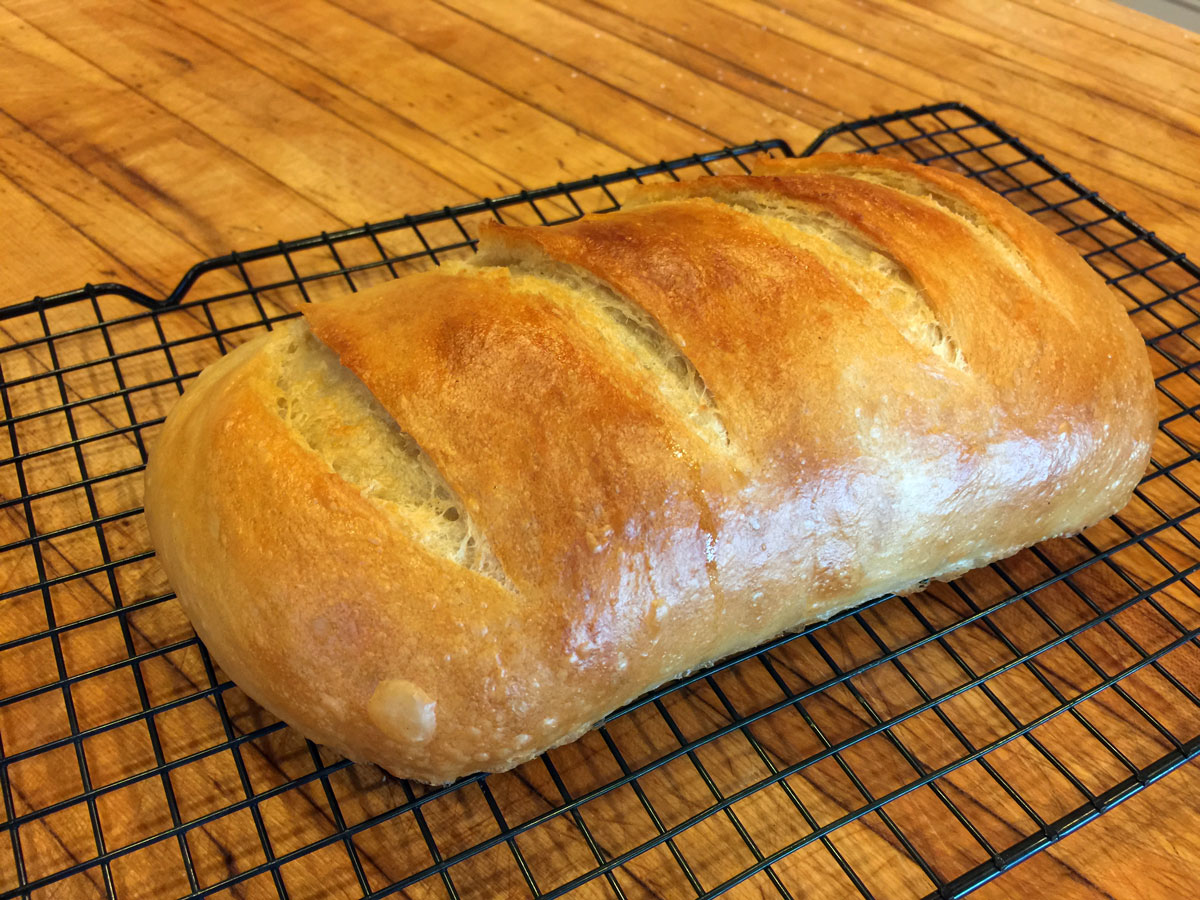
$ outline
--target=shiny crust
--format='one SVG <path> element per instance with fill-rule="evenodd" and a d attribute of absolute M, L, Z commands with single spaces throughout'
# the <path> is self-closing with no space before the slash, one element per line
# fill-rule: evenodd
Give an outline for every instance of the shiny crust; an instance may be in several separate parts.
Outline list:
<path fill-rule="evenodd" d="M 155 547 L 196 629 L 221 665 L 252 697 L 316 741 L 404 776 L 438 784 L 479 769 L 501 771 L 581 733 L 606 714 L 663 681 L 869 598 L 984 564 L 1050 536 L 1073 533 L 1122 507 L 1146 466 L 1154 425 L 1154 397 L 1144 346 L 1106 286 L 1065 244 L 987 190 L 948 173 L 870 158 L 830 156 L 777 164 L 767 176 L 718 178 L 651 188 L 633 209 L 546 229 L 495 227 L 482 236 L 484 261 L 553 260 L 602 284 L 651 316 L 700 373 L 727 430 L 728 443 L 713 445 L 681 421 L 652 377 L 578 316 L 560 284 L 518 278 L 500 265 L 418 275 L 306 310 L 307 324 L 427 453 L 489 543 L 508 581 L 494 580 L 437 556 L 294 438 L 276 411 L 270 356 L 285 334 L 267 335 L 213 365 L 188 389 L 158 438 L 147 474 L 147 514 Z M 929 309 L 963 352 L 961 368 L 900 332 L 893 320 L 787 232 L 733 202 L 751 194 L 835 217 L 908 272 Z M 915 195 L 843 175 L 855 166 L 882 167 L 969 204 L 1022 254 L 1017 268 L 962 219 Z M 388 703 L 404 713 L 407 728 L 386 727 Z"/>

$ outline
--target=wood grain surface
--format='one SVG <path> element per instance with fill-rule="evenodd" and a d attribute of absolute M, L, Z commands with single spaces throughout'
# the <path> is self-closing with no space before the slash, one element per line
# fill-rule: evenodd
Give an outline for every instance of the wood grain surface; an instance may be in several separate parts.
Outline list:
<path fill-rule="evenodd" d="M 798 150 L 835 122 L 943 100 L 961 100 L 1010 130 L 1179 250 L 1200 256 L 1200 37 L 1103 0 L 992 2 L 865 0 L 600 0 L 355 2 L 351 0 L 0 0 L 0 202 L 4 211 L 0 306 L 98 281 L 118 281 L 161 297 L 200 258 L 763 138 L 786 138 Z M 169 382 L 159 390 L 87 404 L 72 422 L 30 419 L 12 453 L 60 447 L 0 473 L 0 547 L 16 546 L 36 515 L 42 551 L 21 546 L 0 555 L 0 592 L 63 578 L 52 591 L 20 593 L 0 603 L 0 642 L 94 616 L 97 623 L 0 653 L 0 695 L 31 695 L 0 710 L 0 730 L 11 786 L 3 800 L 31 880 L 221 809 L 249 787 L 267 799 L 46 889 L 34 896 L 177 896 L 263 864 L 262 831 L 278 857 L 409 799 L 409 789 L 356 766 L 284 792 L 282 785 L 313 769 L 308 748 L 233 690 L 216 703 L 180 703 L 140 726 L 137 710 L 204 691 L 211 673 L 175 604 L 151 602 L 169 590 L 144 550 L 136 472 L 146 436 L 134 427 L 96 445 L 79 439 L 163 414 L 178 392 Z M 355 896 L 430 863 L 422 830 L 454 836 L 443 857 L 496 832 L 495 807 L 519 822 L 648 760 L 781 694 L 853 666 L 906 639 L 904 621 L 944 623 L 971 610 L 947 587 L 831 630 L 832 659 L 797 641 L 765 667 L 736 669 L 615 726 L 624 762 L 596 734 L 562 751 L 548 767 L 475 785 L 357 837 L 361 873 L 350 872 L 337 842 L 233 886 L 219 896 Z M 977 898 L 1041 897 L 1124 900 L 1194 896 L 1200 889 L 1200 769 L 1190 764 L 977 891 Z M 951 876 L 987 858 L 948 833 L 947 797 L 999 848 L 1030 832 L 1029 814 L 1011 799 L 980 807 L 991 772 L 973 763 L 922 796 L 895 805 L 893 819 L 867 816 L 739 887 L 736 896 L 774 896 L 785 881 L 793 896 L 852 897 L 841 858 L 882 898 L 924 896 L 930 881 L 903 851 L 896 827 Z M 894 787 L 904 750 L 882 735 L 784 789 L 756 795 L 593 883 L 579 896 L 696 896 L 680 858 L 707 890 L 741 867 L 782 845 L 801 806 L 820 825 Z M 634 845 L 806 753 L 920 701 L 912 682 L 880 680 L 815 696 L 809 721 L 762 720 L 751 752 L 739 731 L 697 752 L 713 779 L 698 779 L 695 759 L 658 772 L 584 810 L 596 843 L 617 848 Z M 145 341 L 181 341 L 170 364 L 183 373 L 219 351 L 186 341 L 213 328 L 195 312 L 85 335 L 56 349 L 4 350 L 36 336 L 36 322 L 0 322 L 0 367 L 9 381 L 105 356 Z M 524 893 L 512 858 L 523 855 L 543 890 L 595 865 L 594 849 L 564 816 L 453 871 L 464 897 Z M 1130 701 L 1171 717 L 1153 672 L 1118 698 L 1100 694 L 1085 718 L 1141 765 L 1170 749 Z M 1048 687 L 1023 667 L 995 688 L 1024 721 L 1044 711 L 1038 691 L 1071 695 L 1098 680 L 1077 654 L 1047 664 Z M 1010 653 L 984 632 L 953 645 L 967 669 L 914 659 L 911 675 L 932 696 Z M 1024 771 L 1004 747 L 991 756 L 1048 821 L 1080 803 L 1067 776 Z M 170 379 L 136 361 L 41 384 L 57 403 L 114 392 L 121 378 Z M 212 755 L 71 806 L 78 794 L 196 752 L 210 734 L 256 734 L 235 753 Z M 970 596 L 999 596 L 1073 560 L 1066 544 L 1007 564 L 1008 586 L 975 575 Z M 1197 563 L 1197 544 L 1184 534 L 1137 562 L 1139 583 L 1157 584 Z M 904 744 L 920 747 L 924 766 L 956 757 L 945 717 L 906 722 Z M 1022 652 L 1090 614 L 1064 587 L 1061 621 L 1011 621 Z M 983 743 L 1004 732 L 996 708 L 968 699 L 945 713 Z M 1063 716 L 1060 751 L 1106 785 L 1080 717 Z M 85 492 L 55 493 L 63 470 L 121 472 Z M 1165 589 L 1163 603 L 1186 628 L 1200 621 L 1194 592 Z M 98 306 L 57 309 L 49 324 L 57 331 L 96 323 Z M 1130 590 L 1101 572 L 1088 587 L 1110 609 Z M 1086 650 L 1109 673 L 1132 660 L 1099 641 Z M 0 842 L 0 895 L 17 884 L 15 854 Z M 1147 647 L 1167 642 L 1153 621 L 1123 623 Z M 1200 685 L 1200 655 L 1170 672 L 1187 685 Z M 109 616 L 116 594 L 147 599 L 129 616 Z M 446 896 L 438 878 L 414 884 L 407 896 Z M 39 686 L 87 672 L 68 693 L 38 692 Z M 91 836 L 98 821 L 112 845 L 98 851 Z M 200 882 L 188 883 L 179 859 L 189 859 Z M 1120 539 L 1102 529 L 1091 536 L 1103 547 Z M 124 715 L 128 727 L 88 732 Z M 111 515 L 95 533 L 76 524 Z M 628 818 L 629 805 L 663 817 Z M 105 557 L 132 561 L 101 573 Z M 62 736 L 89 733 L 84 750 Z"/>

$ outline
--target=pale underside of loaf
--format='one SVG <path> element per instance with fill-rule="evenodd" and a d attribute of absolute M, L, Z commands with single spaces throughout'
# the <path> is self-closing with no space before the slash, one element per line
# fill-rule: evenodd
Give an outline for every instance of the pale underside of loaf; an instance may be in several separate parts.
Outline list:
<path fill-rule="evenodd" d="M 1154 414 L 1148 366 L 1140 340 L 1104 284 L 1062 243 L 979 185 L 906 165 L 833 156 L 775 165 L 771 174 L 650 187 L 626 211 L 547 229 L 497 228 L 484 233 L 477 264 L 416 276 L 320 307 L 207 369 L 169 418 L 147 470 L 147 511 L 156 548 L 189 615 L 216 658 L 251 696 L 314 739 L 406 777 L 441 783 L 479 769 L 502 770 L 575 736 L 620 705 L 668 679 L 881 594 L 956 575 L 1051 536 L 1075 532 L 1120 508 L 1146 465 Z"/>

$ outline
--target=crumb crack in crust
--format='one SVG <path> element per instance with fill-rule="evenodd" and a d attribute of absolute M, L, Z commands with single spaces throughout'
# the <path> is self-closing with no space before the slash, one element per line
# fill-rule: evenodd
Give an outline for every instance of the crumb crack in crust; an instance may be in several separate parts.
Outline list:
<path fill-rule="evenodd" d="M 906 267 L 846 221 L 814 205 L 798 203 L 772 194 L 764 179 L 711 179 L 643 188 L 634 198 L 634 204 L 661 202 L 677 197 L 705 198 L 726 205 L 743 214 L 759 217 L 761 226 L 788 243 L 809 253 L 866 302 L 883 312 L 904 337 L 916 346 L 928 349 L 949 364 L 961 370 L 967 368 L 961 350 L 930 308 L 920 287 Z"/>
<path fill-rule="evenodd" d="M 426 453 L 410 435 L 401 430 L 361 381 L 338 362 L 336 356 L 315 338 L 302 320 L 283 326 L 284 339 L 276 341 L 276 409 L 297 440 L 327 464 L 329 469 L 383 508 L 416 539 L 433 552 L 506 585 L 507 581 L 484 535 L 480 534 L 467 510 Z"/>
<path fill-rule="evenodd" d="M 651 376 L 651 381 L 642 383 L 661 394 L 683 422 L 717 450 L 730 442 L 728 434 L 710 391 L 684 349 L 650 313 L 583 269 L 558 262 L 530 249 L 491 243 L 486 227 L 474 265 L 483 268 L 503 268 L 514 277 L 511 282 L 514 289 L 544 296 L 572 317 L 594 329 L 606 342 L 611 352 L 624 356 L 629 364 L 643 367 Z"/>

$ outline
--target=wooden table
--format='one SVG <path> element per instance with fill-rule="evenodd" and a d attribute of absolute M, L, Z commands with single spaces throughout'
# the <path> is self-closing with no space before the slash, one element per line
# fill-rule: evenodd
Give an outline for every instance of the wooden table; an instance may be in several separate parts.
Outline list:
<path fill-rule="evenodd" d="M 194 261 L 228 251 L 767 137 L 782 137 L 801 149 L 822 129 L 840 121 L 946 99 L 961 100 L 1008 128 L 1173 245 L 1196 256 L 1200 247 L 1200 37 L 1102 0 L 978 2 L 681 0 L 518 3 L 422 0 L 394 3 L 151 0 L 58 2 L 0 0 L 0 202 L 5 212 L 1 305 L 98 281 L 119 281 L 161 297 Z M 1200 769 L 1188 765 L 1096 822 L 982 888 L 977 897 L 1172 898 L 1194 893 L 1200 880 Z"/>

